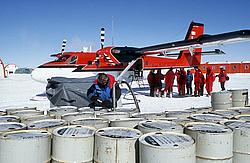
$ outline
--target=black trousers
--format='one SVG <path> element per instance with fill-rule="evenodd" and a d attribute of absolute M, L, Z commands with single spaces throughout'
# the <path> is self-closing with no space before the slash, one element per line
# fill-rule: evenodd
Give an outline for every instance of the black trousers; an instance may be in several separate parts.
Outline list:
<path fill-rule="evenodd" d="M 150 86 L 150 96 L 153 97 L 154 97 L 154 91 L 155 87 L 154 86 Z"/>
<path fill-rule="evenodd" d="M 200 84 L 200 96 L 203 96 L 204 92 L 204 84 Z"/>
<path fill-rule="evenodd" d="M 225 91 L 225 82 L 220 82 L 222 92 L 224 89 Z"/>

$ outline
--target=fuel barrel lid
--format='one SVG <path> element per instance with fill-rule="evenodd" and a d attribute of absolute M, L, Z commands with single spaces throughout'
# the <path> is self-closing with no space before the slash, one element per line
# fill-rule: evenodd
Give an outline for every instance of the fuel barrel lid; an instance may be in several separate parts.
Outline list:
<path fill-rule="evenodd" d="M 129 122 L 132 121 L 130 122 L 138 121 L 139 122 L 145 120 L 142 118 L 123 118 L 121 119 L 111 120 L 111 122 Z"/>
<path fill-rule="evenodd" d="M 93 112 L 70 112 L 72 113 L 67 113 L 62 115 L 62 117 L 72 116 L 85 115 L 89 115 L 93 116 L 96 114 Z"/>
<path fill-rule="evenodd" d="M 77 110 L 77 108 L 73 107 L 62 107 L 58 108 L 53 108 L 47 111 L 50 113 L 61 113 L 76 112 Z"/>
<path fill-rule="evenodd" d="M 179 110 L 181 111 L 178 110 L 176 111 L 167 111 L 166 114 L 167 117 L 175 116 L 186 115 L 187 116 L 193 113 L 193 111 L 189 110 L 181 110 L 183 111 Z"/>
<path fill-rule="evenodd" d="M 240 113 L 234 110 L 216 110 L 209 113 L 219 115 L 221 116 L 230 118 L 236 116 L 240 114 Z"/>
<path fill-rule="evenodd" d="M 182 128 L 182 126 L 177 124 L 178 123 L 173 122 L 158 120 L 149 120 L 145 121 L 139 122 L 139 125 L 147 128 L 157 129 L 161 130 L 168 129 L 173 129 Z"/>
<path fill-rule="evenodd" d="M 174 149 L 177 148 L 181 148 L 185 147 L 190 146 L 195 143 L 194 142 L 194 141 L 189 135 L 176 133 L 168 132 L 151 132 L 153 133 L 144 134 L 144 135 L 140 137 L 139 141 L 144 144 L 147 145 L 162 148 L 170 148 Z"/>
<path fill-rule="evenodd" d="M 66 126 L 57 128 L 53 131 L 53 135 L 64 137 L 86 137 L 93 136 L 95 131 L 95 128 L 89 127 L 87 126 L 76 125 L 72 126 Z"/>
<path fill-rule="evenodd" d="M 72 120 L 71 123 L 74 124 L 85 125 L 100 124 L 105 123 L 109 123 L 109 120 L 108 120 L 104 118 L 80 118 L 78 119 Z"/>
<path fill-rule="evenodd" d="M 228 110 L 234 110 L 242 114 L 250 114 L 250 108 L 248 107 L 230 107 L 232 108 L 228 108 Z"/>
<path fill-rule="evenodd" d="M 245 121 L 250 122 L 250 114 L 242 114 L 244 115 L 239 115 L 234 118 Z"/>
<path fill-rule="evenodd" d="M 223 125 L 213 123 L 199 122 L 193 122 L 186 124 L 185 127 L 190 130 L 195 131 L 207 133 L 231 133 L 232 131 L 231 129 Z"/>
<path fill-rule="evenodd" d="M 44 120 L 40 120 L 32 122 L 27 126 L 30 128 L 39 128 L 37 129 L 42 128 L 49 128 L 58 126 L 66 124 L 66 121 L 61 119 L 42 119 Z"/>
<path fill-rule="evenodd" d="M 226 118 L 220 115 L 210 114 L 194 114 L 190 116 L 190 118 L 198 121 L 203 121 L 212 122 L 216 122 L 228 119 L 229 118 Z"/>
<path fill-rule="evenodd" d="M 216 95 L 223 94 L 233 94 L 229 91 L 221 91 L 217 92 L 212 92 L 211 96 L 212 95 Z"/>
<path fill-rule="evenodd" d="M 0 123 L 0 132 L 4 132 L 14 130 L 24 129 L 26 126 L 26 125 L 22 123 L 10 122 L 5 123 L 7 122 L 3 123 Z"/>
<path fill-rule="evenodd" d="M 20 120 L 20 117 L 12 115 L 6 115 L 4 116 L 0 116 L 0 122 L 16 122 Z"/>
<path fill-rule="evenodd" d="M 249 131 L 250 127 L 250 122 L 235 121 L 230 121 L 226 122 L 223 124 L 234 130 L 236 129 L 240 129 L 240 130 L 244 129 L 248 129 Z"/>
<path fill-rule="evenodd" d="M 102 137 L 113 138 L 123 138 L 127 139 L 131 138 L 133 139 L 137 138 L 136 139 L 140 137 L 141 136 L 141 132 L 139 130 L 133 129 L 122 127 L 106 127 L 108 128 L 103 128 L 96 131 L 96 134 L 102 136 Z"/>
<path fill-rule="evenodd" d="M 51 135 L 50 133 L 46 131 L 36 130 L 18 130 L 20 131 L 15 131 L 4 133 L 1 137 L 1 139 L 28 139 L 45 138 L 50 137 Z"/>
<path fill-rule="evenodd" d="M 194 113 L 201 113 L 208 112 L 212 110 L 212 107 L 193 107 L 186 109 L 188 111 L 192 111 Z"/>
<path fill-rule="evenodd" d="M 132 117 L 135 118 L 141 118 L 148 119 L 160 117 L 166 116 L 162 113 L 150 112 L 148 113 L 136 113 L 132 114 Z"/>

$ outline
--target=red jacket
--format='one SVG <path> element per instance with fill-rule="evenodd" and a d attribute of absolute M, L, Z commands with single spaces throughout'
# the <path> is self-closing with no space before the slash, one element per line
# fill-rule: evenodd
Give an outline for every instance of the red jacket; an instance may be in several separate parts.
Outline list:
<path fill-rule="evenodd" d="M 206 83 L 213 83 L 215 80 L 215 76 L 214 72 L 210 70 L 211 71 L 207 71 L 206 76 Z"/>
<path fill-rule="evenodd" d="M 186 71 L 184 70 L 180 70 L 179 84 L 186 84 L 187 78 Z"/>
<path fill-rule="evenodd" d="M 203 85 L 204 85 L 206 81 L 205 82 L 205 78 L 203 74 L 204 73 L 200 73 L 200 81 L 202 82 L 199 82 Z"/>
<path fill-rule="evenodd" d="M 201 83 L 201 76 L 200 78 L 201 71 L 199 70 L 195 70 L 194 79 L 194 83 Z"/>
<path fill-rule="evenodd" d="M 172 84 L 174 83 L 175 76 L 175 73 L 173 71 L 169 70 L 165 75 L 165 84 L 169 84 L 167 85 Z"/>
<path fill-rule="evenodd" d="M 222 70 L 221 71 L 218 76 L 219 78 L 219 82 L 225 82 L 226 80 L 227 74 L 225 70 L 224 69 Z"/>
<path fill-rule="evenodd" d="M 148 82 L 150 86 L 155 86 L 155 74 L 152 72 L 150 72 L 147 77 Z"/>

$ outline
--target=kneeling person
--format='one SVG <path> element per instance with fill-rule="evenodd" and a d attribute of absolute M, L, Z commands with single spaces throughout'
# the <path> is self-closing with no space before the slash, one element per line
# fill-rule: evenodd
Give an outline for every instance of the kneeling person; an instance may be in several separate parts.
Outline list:
<path fill-rule="evenodd" d="M 88 89 L 87 94 L 88 98 L 93 102 L 88 105 L 93 108 L 96 106 L 100 106 L 106 108 L 111 108 L 113 107 L 112 102 L 113 96 L 112 98 L 113 92 L 112 88 L 115 81 L 115 80 L 114 76 L 108 74 L 100 73 L 98 76 L 98 77 L 94 84 Z M 116 101 L 120 98 L 121 92 L 121 91 L 118 85 L 116 87 Z"/>

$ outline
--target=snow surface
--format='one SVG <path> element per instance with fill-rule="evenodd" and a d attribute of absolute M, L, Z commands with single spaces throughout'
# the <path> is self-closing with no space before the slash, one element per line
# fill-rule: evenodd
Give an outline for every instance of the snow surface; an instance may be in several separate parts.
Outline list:
<path fill-rule="evenodd" d="M 14 74 L 5 79 L 0 79 L 0 110 L 3 110 L 8 107 L 17 106 L 28 107 L 35 106 L 39 109 L 46 110 L 50 108 L 50 103 L 47 99 L 43 98 L 39 101 L 30 100 L 36 95 L 44 92 L 46 88 L 46 84 L 40 83 L 32 80 L 30 74 Z M 173 98 L 149 97 L 149 89 L 146 79 L 141 83 L 141 87 L 139 88 L 138 82 L 133 82 L 132 87 L 135 93 L 138 100 L 140 101 L 139 104 L 141 112 L 161 112 L 169 110 L 183 110 L 192 107 L 204 107 L 211 106 L 211 97 L 204 96 L 200 97 L 178 97 L 177 92 L 176 82 L 174 89 L 174 94 Z M 246 89 L 250 90 L 250 74 L 229 74 L 230 80 L 226 84 L 226 89 Z M 214 84 L 214 91 L 220 91 L 220 85 L 217 78 Z M 122 99 L 122 103 L 128 103 L 128 100 Z M 131 96 L 124 96 L 127 98 L 131 99 Z M 134 101 L 129 100 L 130 103 Z"/>

